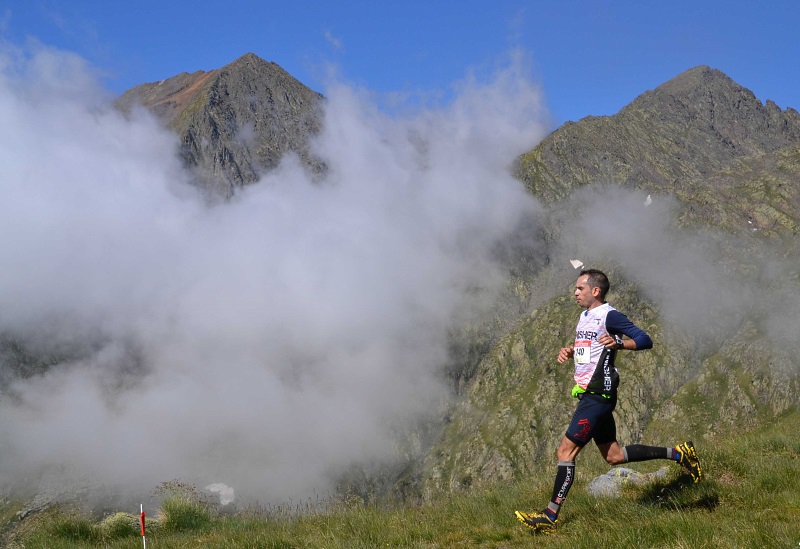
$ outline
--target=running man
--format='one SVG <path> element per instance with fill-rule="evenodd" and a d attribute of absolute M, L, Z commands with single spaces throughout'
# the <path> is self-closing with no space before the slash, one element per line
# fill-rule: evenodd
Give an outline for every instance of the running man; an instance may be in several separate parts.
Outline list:
<path fill-rule="evenodd" d="M 674 460 L 688 471 L 695 483 L 702 479 L 702 472 L 693 442 L 684 442 L 674 447 L 647 446 L 638 444 L 621 447 L 616 438 L 616 424 L 612 413 L 616 406 L 619 375 L 615 365 L 616 354 L 621 350 L 638 351 L 652 348 L 653 343 L 649 335 L 604 300 L 610 286 L 607 276 L 599 270 L 589 269 L 581 272 L 576 282 L 574 294 L 577 304 L 586 310 L 579 317 L 573 346 L 562 348 L 556 360 L 561 364 L 572 358 L 575 364 L 573 396 L 579 399 L 574 415 L 557 451 L 558 464 L 552 497 L 544 511 L 528 513 L 515 511 L 517 519 L 536 532 L 550 533 L 555 530 L 560 509 L 575 478 L 575 459 L 584 446 L 593 439 L 603 457 L 610 465 L 659 459 Z"/>

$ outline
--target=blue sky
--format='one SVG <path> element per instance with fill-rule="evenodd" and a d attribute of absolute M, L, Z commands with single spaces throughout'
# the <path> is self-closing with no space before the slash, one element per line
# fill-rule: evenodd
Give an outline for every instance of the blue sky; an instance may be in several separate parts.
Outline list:
<path fill-rule="evenodd" d="M 104 0 L 0 0 L 0 34 L 5 42 L 21 47 L 32 40 L 80 54 L 106 75 L 104 81 L 112 91 L 121 92 L 140 83 L 156 81 L 184 72 L 220 68 L 248 51 L 275 62 L 311 88 L 324 92 L 332 66 L 344 80 L 378 92 L 401 92 L 448 97 L 453 85 L 472 70 L 480 71 L 502 62 L 512 50 L 520 49 L 529 57 L 532 74 L 542 86 L 555 124 L 588 116 L 613 114 L 641 93 L 692 67 L 706 64 L 721 70 L 764 100 L 771 99 L 782 107 L 800 108 L 798 96 L 800 73 L 800 1 L 787 0 L 765 3 L 736 0 L 649 2 L 618 0 L 510 0 L 445 2 L 436 0 L 393 2 L 350 0 L 346 2 L 298 0 L 275 2 L 213 1 L 171 2 L 144 0 L 123 3 Z"/>

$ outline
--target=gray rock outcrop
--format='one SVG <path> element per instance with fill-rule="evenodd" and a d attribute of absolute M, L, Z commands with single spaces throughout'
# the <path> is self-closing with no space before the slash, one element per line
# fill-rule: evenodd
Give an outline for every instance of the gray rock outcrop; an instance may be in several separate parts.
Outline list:
<path fill-rule="evenodd" d="M 614 467 L 605 474 L 595 478 L 588 484 L 587 491 L 592 495 L 598 497 L 617 497 L 621 495 L 622 488 L 627 485 L 644 485 L 667 476 L 669 469 L 668 467 L 662 467 L 658 471 L 651 473 L 640 473 L 634 470 L 623 467 Z"/>

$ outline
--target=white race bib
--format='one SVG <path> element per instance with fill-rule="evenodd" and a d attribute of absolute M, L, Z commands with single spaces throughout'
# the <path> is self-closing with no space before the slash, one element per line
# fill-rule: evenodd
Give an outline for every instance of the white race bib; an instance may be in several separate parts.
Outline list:
<path fill-rule="evenodd" d="M 574 346 L 574 360 L 576 364 L 586 364 L 590 363 L 591 353 L 591 340 L 576 340 Z"/>

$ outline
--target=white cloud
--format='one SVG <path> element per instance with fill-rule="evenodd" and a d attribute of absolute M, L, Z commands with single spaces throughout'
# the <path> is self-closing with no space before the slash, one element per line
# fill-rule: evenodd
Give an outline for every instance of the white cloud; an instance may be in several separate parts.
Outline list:
<path fill-rule="evenodd" d="M 391 458 L 393 427 L 426 411 L 443 395 L 438 373 L 447 360 L 447 330 L 467 288 L 496 283 L 501 275 L 491 259 L 494 246 L 537 208 L 508 170 L 511 161 L 544 135 L 538 91 L 514 65 L 488 84 L 466 83 L 452 106 L 403 118 L 385 116 L 360 91 L 332 84 L 326 106 L 326 129 L 314 145 L 331 167 L 327 179 L 314 184 L 291 158 L 224 206 L 208 207 L 191 193 L 176 154 L 177 140 L 141 113 L 130 122 L 111 109 L 84 63 L 70 55 L 43 50 L 23 63 L 8 61 L 0 83 L 0 161 L 4 167 L 0 213 L 0 331 L 61 356 L 78 341 L 86 346 L 42 376 L 16 381 L 10 389 L 15 397 L 0 399 L 0 471 L 7 476 L 60 461 L 100 479 L 148 487 L 174 478 L 227 483 L 240 496 L 272 501 L 324 492 L 333 474 L 356 461 Z"/>
<path fill-rule="evenodd" d="M 343 44 L 340 38 L 337 37 L 333 32 L 329 30 L 324 30 L 324 37 L 326 41 L 332 47 L 334 51 L 338 52 L 343 50 Z"/>

